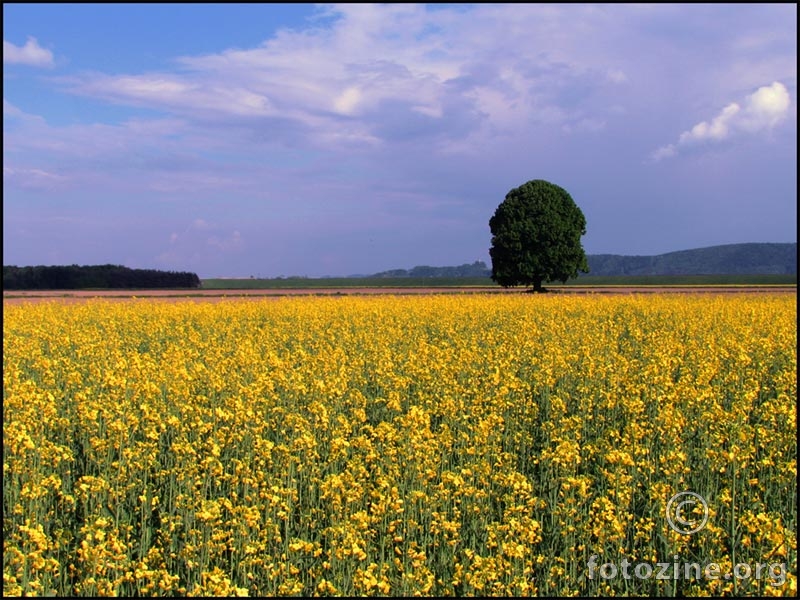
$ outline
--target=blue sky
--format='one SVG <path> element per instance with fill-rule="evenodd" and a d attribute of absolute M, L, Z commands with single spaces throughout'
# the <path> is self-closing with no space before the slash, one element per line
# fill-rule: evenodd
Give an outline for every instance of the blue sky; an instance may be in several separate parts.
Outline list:
<path fill-rule="evenodd" d="M 489 259 L 489 219 L 508 191 L 531 179 L 545 179 L 566 189 L 587 216 L 586 253 L 653 254 L 725 243 L 797 241 L 797 8 L 795 4 L 629 4 L 327 5 L 294 4 L 3 4 L 3 264 L 123 264 L 130 267 L 193 271 L 203 276 L 345 275 L 424 265 L 444 266 Z"/>

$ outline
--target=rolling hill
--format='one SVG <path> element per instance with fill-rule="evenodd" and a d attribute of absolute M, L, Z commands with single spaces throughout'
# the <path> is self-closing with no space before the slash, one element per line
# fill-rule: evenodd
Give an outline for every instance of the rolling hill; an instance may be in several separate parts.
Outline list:
<path fill-rule="evenodd" d="M 745 243 L 716 246 L 672 252 L 653 256 L 632 256 L 605 254 L 591 255 L 587 256 L 592 276 L 642 275 L 722 275 L 797 274 L 797 243 Z"/>
<path fill-rule="evenodd" d="M 792 275 L 797 273 L 797 243 L 743 243 L 713 246 L 649 256 L 604 254 L 587 255 L 590 271 L 587 276 L 699 275 Z M 411 269 L 395 269 L 368 276 L 374 278 L 421 277 L 488 277 L 492 271 L 482 260 L 475 263 L 446 267 L 417 266 Z"/>

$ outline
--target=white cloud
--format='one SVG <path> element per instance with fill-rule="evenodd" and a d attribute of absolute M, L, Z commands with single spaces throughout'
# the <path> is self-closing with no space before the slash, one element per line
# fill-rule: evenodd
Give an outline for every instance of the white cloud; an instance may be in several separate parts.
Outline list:
<path fill-rule="evenodd" d="M 709 140 L 722 140 L 728 137 L 731 127 L 731 123 L 735 117 L 740 111 L 740 106 L 734 102 L 724 108 L 722 112 L 709 123 L 704 121 L 696 125 L 689 131 L 683 132 L 679 138 L 678 145 L 682 145 Z"/>
<path fill-rule="evenodd" d="M 358 87 L 353 86 L 346 89 L 336 100 L 334 104 L 336 110 L 343 114 L 350 114 L 354 113 L 361 99 L 361 93 Z"/>
<path fill-rule="evenodd" d="M 267 97 L 244 86 L 231 84 L 223 78 L 198 78 L 192 79 L 171 74 L 146 74 L 134 76 L 87 76 L 82 79 L 61 77 L 62 82 L 72 86 L 72 91 L 113 101 L 118 103 L 156 108 L 182 114 L 198 113 L 207 115 L 252 116 L 266 116 L 274 112 Z"/>
<path fill-rule="evenodd" d="M 190 93 L 194 91 L 192 86 L 188 86 L 181 83 L 164 78 L 143 76 L 144 77 L 133 77 L 127 76 L 117 78 L 112 82 L 111 89 L 115 89 L 124 95 L 135 97 L 163 99 L 169 99 L 177 96 L 183 93 Z"/>
<path fill-rule="evenodd" d="M 38 45 L 38 41 L 33 37 L 28 37 L 26 44 L 23 46 L 17 46 L 5 40 L 3 42 L 3 60 L 4 64 L 21 64 L 38 67 L 54 67 L 54 60 L 52 52 Z"/>
<path fill-rule="evenodd" d="M 597 10 L 507 5 L 475 5 L 465 8 L 434 8 L 423 5 L 333 5 L 319 10 L 326 25 L 299 30 L 283 30 L 257 47 L 176 59 L 181 71 L 116 75 L 85 74 L 61 81 L 74 93 L 170 112 L 185 119 L 219 122 L 246 119 L 263 127 L 270 139 L 328 148 L 331 144 L 367 147 L 414 137 L 436 138 L 442 145 L 461 141 L 475 135 L 516 135 L 527 123 L 549 123 L 579 131 L 603 120 L 607 108 L 590 102 L 594 90 L 613 89 L 630 78 L 620 62 L 582 49 L 594 28 L 590 19 L 576 32 L 559 26 L 582 16 L 592 17 Z"/>
<path fill-rule="evenodd" d="M 656 161 L 676 155 L 681 147 L 711 142 L 720 142 L 734 136 L 746 134 L 756 134 L 769 131 L 776 126 L 788 116 L 790 104 L 790 98 L 787 88 L 780 82 L 775 82 L 769 86 L 763 86 L 745 98 L 742 105 L 735 102 L 730 103 L 715 117 L 709 121 L 702 121 L 690 129 L 680 134 L 677 144 L 662 146 L 651 155 L 651 160 Z"/>
<path fill-rule="evenodd" d="M 673 157 L 677 152 L 674 144 L 670 144 L 660 148 L 653 153 L 651 158 L 655 163 L 665 158 Z"/>
<path fill-rule="evenodd" d="M 773 128 L 787 116 L 790 104 L 790 96 L 785 86 L 779 82 L 775 82 L 770 86 L 762 87 L 746 99 L 745 105 L 739 126 L 746 131 L 755 132 Z"/>

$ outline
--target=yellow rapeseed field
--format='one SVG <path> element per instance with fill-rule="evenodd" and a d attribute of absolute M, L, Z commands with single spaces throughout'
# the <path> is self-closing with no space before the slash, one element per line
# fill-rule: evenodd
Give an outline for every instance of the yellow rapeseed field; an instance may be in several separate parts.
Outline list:
<path fill-rule="evenodd" d="M 796 295 L 679 296 L 528 296 L 523 294 L 299 298 L 211 303 L 149 301 L 22 304 L 3 308 L 3 591 L 7 595 L 797 595 Z M 586 567 L 593 558 L 599 563 L 716 562 L 725 574 L 738 564 L 784 564 L 782 583 L 765 577 L 674 578 L 597 576 Z M 669 498 L 688 489 L 708 500 L 708 524 L 692 536 L 672 530 L 664 516 Z"/>

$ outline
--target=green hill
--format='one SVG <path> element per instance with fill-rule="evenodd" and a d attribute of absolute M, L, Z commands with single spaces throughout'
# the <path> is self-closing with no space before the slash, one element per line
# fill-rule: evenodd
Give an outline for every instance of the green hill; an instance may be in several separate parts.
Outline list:
<path fill-rule="evenodd" d="M 732 275 L 797 274 L 797 243 L 744 243 L 717 246 L 673 252 L 651 256 L 632 256 L 605 254 L 587 256 L 591 276 L 648 275 Z"/>
<path fill-rule="evenodd" d="M 651 256 L 638 256 L 606 254 L 587 255 L 590 270 L 589 277 L 604 276 L 701 275 L 797 275 L 797 243 L 741 243 L 686 250 Z M 436 277 L 489 277 L 492 271 L 482 260 L 475 263 L 452 267 L 417 266 L 411 269 L 396 269 L 367 276 L 373 278 Z"/>

